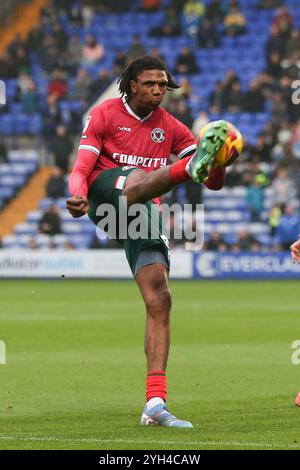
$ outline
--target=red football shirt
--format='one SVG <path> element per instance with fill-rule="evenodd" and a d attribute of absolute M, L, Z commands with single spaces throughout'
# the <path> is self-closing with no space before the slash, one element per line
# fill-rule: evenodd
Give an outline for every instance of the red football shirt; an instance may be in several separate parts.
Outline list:
<path fill-rule="evenodd" d="M 77 195 L 87 196 L 89 188 L 95 179 L 102 171 L 120 166 L 135 166 L 149 172 L 168 165 L 170 154 L 175 154 L 180 158 L 194 153 L 196 146 L 195 138 L 187 127 L 162 108 L 158 108 L 143 119 L 136 115 L 124 100 L 119 98 L 108 100 L 94 108 L 86 120 L 80 142 L 76 163 L 70 176 L 69 185 L 71 195 Z"/>

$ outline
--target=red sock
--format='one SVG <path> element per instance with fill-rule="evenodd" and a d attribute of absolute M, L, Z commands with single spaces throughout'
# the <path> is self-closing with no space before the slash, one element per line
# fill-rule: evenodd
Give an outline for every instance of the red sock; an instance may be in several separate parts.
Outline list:
<path fill-rule="evenodd" d="M 169 175 L 173 182 L 177 184 L 182 183 L 191 179 L 191 176 L 187 173 L 186 168 L 185 170 L 187 164 L 191 157 L 192 156 L 189 156 L 177 161 L 171 165 L 170 166 Z"/>
<path fill-rule="evenodd" d="M 147 401 L 155 397 L 159 397 L 166 401 L 167 395 L 167 389 L 166 372 L 161 370 L 157 370 L 159 371 L 152 371 L 147 373 L 146 386 L 146 399 Z"/>

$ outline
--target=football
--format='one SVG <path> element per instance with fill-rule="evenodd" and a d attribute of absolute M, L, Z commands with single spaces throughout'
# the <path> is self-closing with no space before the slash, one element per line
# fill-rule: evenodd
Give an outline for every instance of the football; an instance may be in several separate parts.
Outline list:
<path fill-rule="evenodd" d="M 220 166 L 225 167 L 230 166 L 233 162 L 237 160 L 241 153 L 243 148 L 243 138 L 241 132 L 230 122 L 226 121 L 229 129 L 227 138 L 226 142 L 216 155 L 214 159 L 214 163 L 216 163 Z M 211 121 L 200 130 L 199 135 L 200 140 L 204 133 L 213 125 L 215 121 Z"/>

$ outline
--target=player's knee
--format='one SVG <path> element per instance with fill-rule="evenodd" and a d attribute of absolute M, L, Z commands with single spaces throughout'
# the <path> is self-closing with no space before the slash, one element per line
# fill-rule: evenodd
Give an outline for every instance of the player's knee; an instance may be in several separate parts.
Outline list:
<path fill-rule="evenodd" d="M 128 207 L 129 206 L 140 201 L 142 194 L 142 184 L 145 174 L 144 172 L 140 171 L 134 171 L 127 177 L 124 189 L 123 190 L 123 194 L 125 197 L 126 195 Z"/>
<path fill-rule="evenodd" d="M 172 301 L 170 290 L 167 286 L 162 286 L 154 290 L 145 301 L 148 314 L 155 316 L 163 314 L 168 315 L 171 309 Z"/>

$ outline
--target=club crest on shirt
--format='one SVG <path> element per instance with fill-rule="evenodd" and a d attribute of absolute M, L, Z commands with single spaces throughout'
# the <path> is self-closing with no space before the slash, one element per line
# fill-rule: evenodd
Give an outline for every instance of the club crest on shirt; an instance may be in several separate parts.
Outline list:
<path fill-rule="evenodd" d="M 151 135 L 152 140 L 157 143 L 162 143 L 165 139 L 165 134 L 164 130 L 160 129 L 161 128 L 156 128 L 152 130 Z"/>

